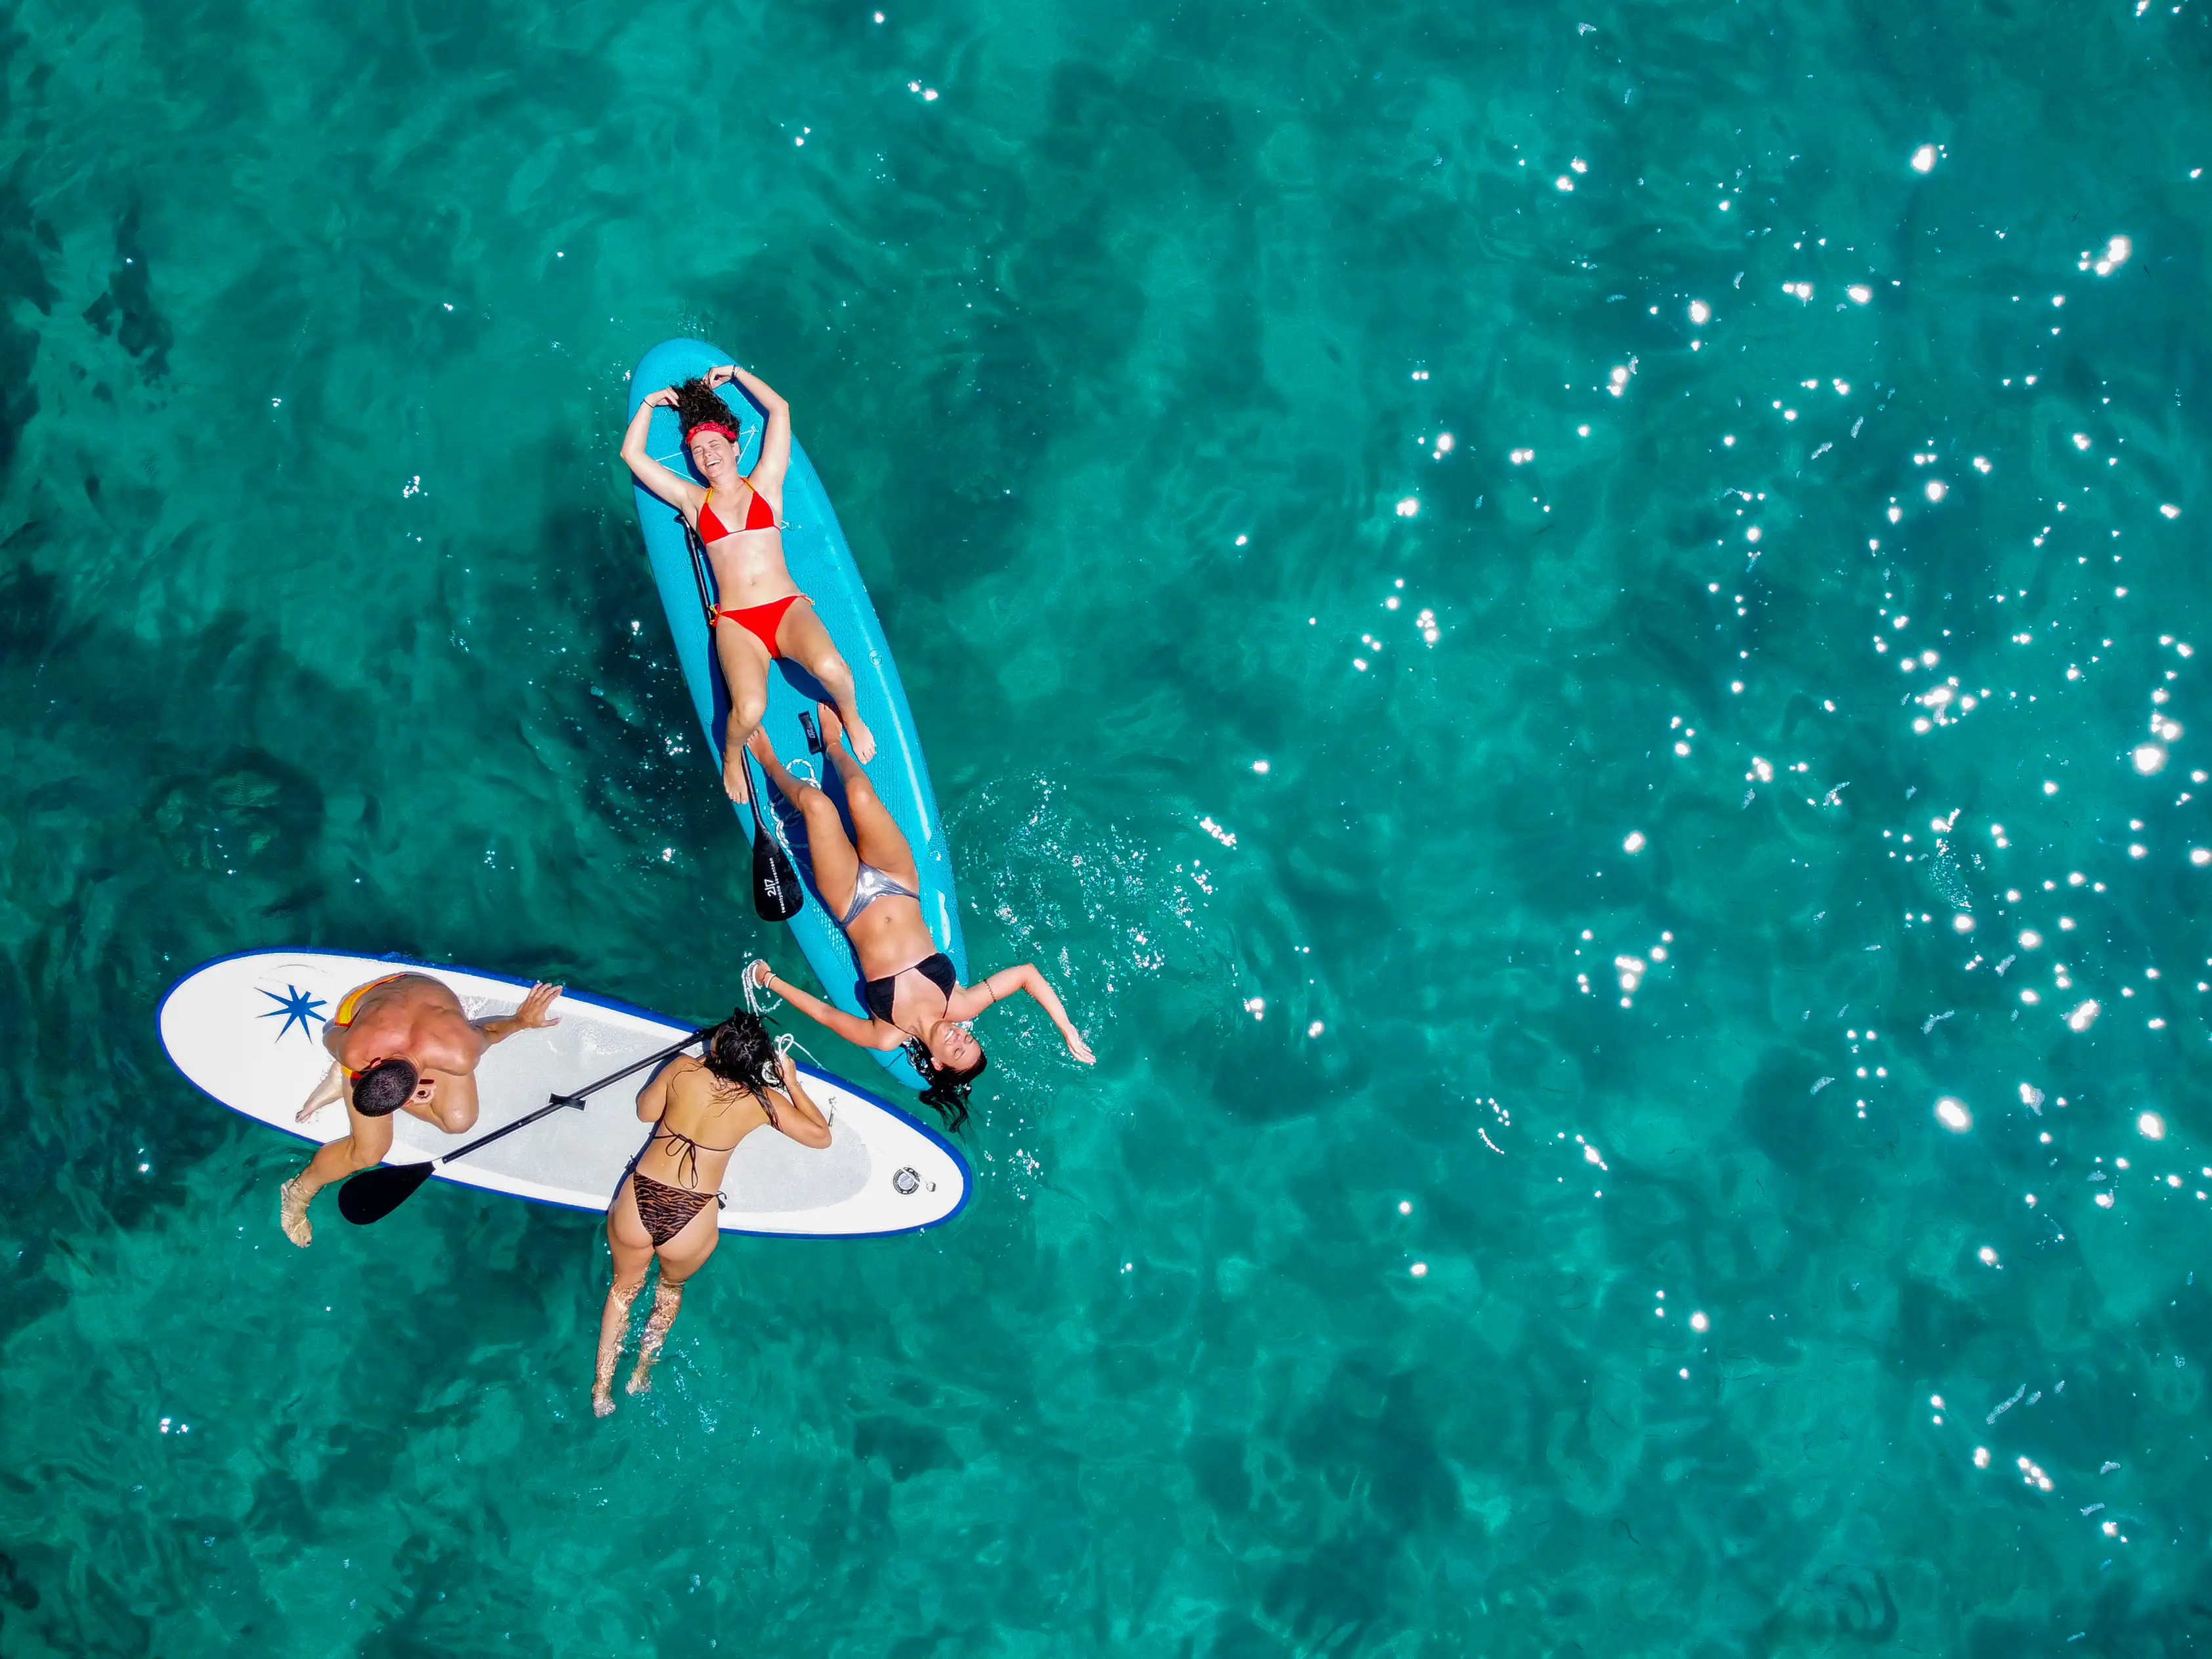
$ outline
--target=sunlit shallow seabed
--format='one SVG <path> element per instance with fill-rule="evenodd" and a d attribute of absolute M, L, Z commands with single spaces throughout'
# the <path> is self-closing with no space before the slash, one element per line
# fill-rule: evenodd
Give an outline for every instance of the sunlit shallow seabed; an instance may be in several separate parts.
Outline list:
<path fill-rule="evenodd" d="M 2203 4 L 1624 7 L 859 5 L 12 7 L 0 32 L 0 1653 L 1297 1654 L 2180 1653 L 2203 1627 L 2212 1271 L 2206 580 L 2212 44 Z M 787 396 L 878 602 L 951 821 L 975 960 L 1040 963 L 1101 1055 L 1081 1071 L 1032 1012 L 988 1014 L 969 1211 L 941 1233 L 856 1244 L 732 1240 L 694 1285 L 655 1392 L 597 1424 L 586 1400 L 605 1256 L 593 1218 L 434 1187 L 371 1234 L 325 1213 L 303 1255 L 275 1226 L 295 1146 L 193 1094 L 155 1039 L 161 990 L 204 957 L 289 941 L 452 959 L 699 1015 L 729 1007 L 749 956 L 802 969 L 748 908 L 744 846 L 693 726 L 614 459 L 630 362 L 679 331 L 724 342 Z"/>

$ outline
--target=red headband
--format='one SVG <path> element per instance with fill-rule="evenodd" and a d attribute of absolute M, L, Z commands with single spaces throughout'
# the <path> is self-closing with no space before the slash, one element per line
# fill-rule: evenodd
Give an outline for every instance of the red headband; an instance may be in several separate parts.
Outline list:
<path fill-rule="evenodd" d="M 719 432 L 735 447 L 738 441 L 738 434 L 730 425 L 718 421 L 708 421 L 696 424 L 686 431 L 683 441 L 687 449 L 696 436 L 704 432 Z"/>

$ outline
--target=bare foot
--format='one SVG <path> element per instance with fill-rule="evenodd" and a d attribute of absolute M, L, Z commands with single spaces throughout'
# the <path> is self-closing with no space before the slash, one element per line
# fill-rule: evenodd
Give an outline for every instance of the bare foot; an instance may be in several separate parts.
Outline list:
<path fill-rule="evenodd" d="M 318 1086 L 311 1094 L 295 1117 L 295 1122 L 304 1123 L 328 1105 L 337 1103 L 343 1097 L 343 1073 L 342 1065 L 334 1061 Z"/>
<path fill-rule="evenodd" d="M 747 745 L 773 786 L 787 799 L 796 800 L 798 789 L 813 781 L 795 779 L 786 770 L 764 729 L 757 727 L 748 740 Z"/>
<path fill-rule="evenodd" d="M 726 745 L 724 775 L 725 792 L 733 802 L 742 805 L 749 800 L 749 781 L 744 762 L 744 745 Z"/>
<path fill-rule="evenodd" d="M 285 1182 L 280 1190 L 280 1225 L 286 1237 L 297 1246 L 304 1248 L 312 1243 L 313 1228 L 306 1212 L 310 1196 L 302 1196 L 299 1194 L 297 1178 Z"/>
<path fill-rule="evenodd" d="M 613 1414 L 617 1406 L 612 1396 L 611 1385 L 595 1385 L 592 1396 L 593 1411 L 596 1417 L 604 1419 Z"/>
<path fill-rule="evenodd" d="M 848 738 L 847 746 L 854 757 L 864 765 L 873 757 L 875 744 L 872 733 L 858 719 L 847 722 L 834 706 L 823 702 L 817 709 L 826 745 Z"/>
<path fill-rule="evenodd" d="M 626 1384 L 626 1392 L 634 1396 L 645 1395 L 651 1391 L 650 1365 L 641 1362 L 634 1370 Z"/>

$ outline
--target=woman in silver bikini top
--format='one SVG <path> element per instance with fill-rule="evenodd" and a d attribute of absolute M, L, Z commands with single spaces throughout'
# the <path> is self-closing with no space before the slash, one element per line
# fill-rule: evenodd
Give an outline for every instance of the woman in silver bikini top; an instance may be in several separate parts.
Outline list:
<path fill-rule="evenodd" d="M 893 1024 L 897 985 L 906 973 L 918 973 L 935 987 L 948 1006 L 958 986 L 956 969 L 949 957 L 941 951 L 934 951 L 917 963 L 890 975 L 866 980 L 864 989 L 866 1004 L 877 1019 Z M 839 922 L 848 933 L 853 921 L 872 903 L 880 898 L 898 897 L 918 901 L 920 895 L 885 872 L 863 861 L 858 864 L 852 897 Z"/>

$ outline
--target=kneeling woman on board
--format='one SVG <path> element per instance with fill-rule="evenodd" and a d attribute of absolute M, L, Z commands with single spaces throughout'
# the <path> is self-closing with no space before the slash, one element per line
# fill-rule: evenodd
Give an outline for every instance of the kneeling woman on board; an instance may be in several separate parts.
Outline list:
<path fill-rule="evenodd" d="M 732 364 L 646 397 L 629 424 L 620 453 L 639 483 L 680 512 L 703 546 L 715 580 L 718 602 L 708 618 L 731 702 L 725 742 L 725 786 L 732 801 L 745 801 L 748 787 L 743 761 L 745 742 L 765 714 L 770 666 L 776 659 L 793 659 L 828 691 L 853 733 L 855 750 L 864 763 L 872 757 L 875 741 L 856 714 L 852 672 L 787 568 L 781 538 L 784 482 L 791 453 L 789 404 L 758 378 Z M 749 476 L 738 472 L 739 437 L 732 411 L 713 389 L 734 379 L 759 401 L 767 416 L 756 465 Z M 646 444 L 653 410 L 659 406 L 677 410 L 686 450 L 708 483 L 703 487 L 648 456 Z"/>
<path fill-rule="evenodd" d="M 758 961 L 747 968 L 752 985 L 781 996 L 811 1018 L 860 1046 L 884 1051 L 905 1045 L 928 1085 L 921 1098 L 940 1111 L 955 1131 L 966 1121 L 968 1091 L 988 1059 L 964 1023 L 1014 991 L 1027 991 L 1051 1018 L 1075 1060 L 1091 1065 L 1095 1057 L 1069 1019 L 1060 999 L 1032 963 L 1003 969 L 976 986 L 959 985 L 951 959 L 937 949 L 917 896 L 921 884 L 911 848 L 842 741 L 836 715 L 824 705 L 819 708 L 825 746 L 842 779 L 859 845 L 848 839 L 837 806 L 819 787 L 797 779 L 781 765 L 763 733 L 755 732 L 750 749 L 776 787 L 802 812 L 817 890 L 834 907 L 863 974 L 872 1019 L 860 1019 L 781 980 Z"/>
<path fill-rule="evenodd" d="M 656 1255 L 661 1267 L 655 1297 L 627 1390 L 634 1395 L 649 1389 L 651 1371 L 680 1307 L 683 1287 L 719 1243 L 719 1188 L 734 1150 L 747 1135 L 765 1126 L 817 1150 L 830 1145 L 830 1124 L 807 1094 L 796 1066 L 781 1058 L 758 1018 L 740 1009 L 707 1036 L 702 1058 L 679 1056 L 655 1074 L 637 1096 L 638 1117 L 657 1126 L 610 1206 L 607 1229 L 614 1278 L 604 1310 L 592 1397 L 595 1413 L 605 1417 L 616 1409 L 611 1389 L 630 1310 Z"/>

